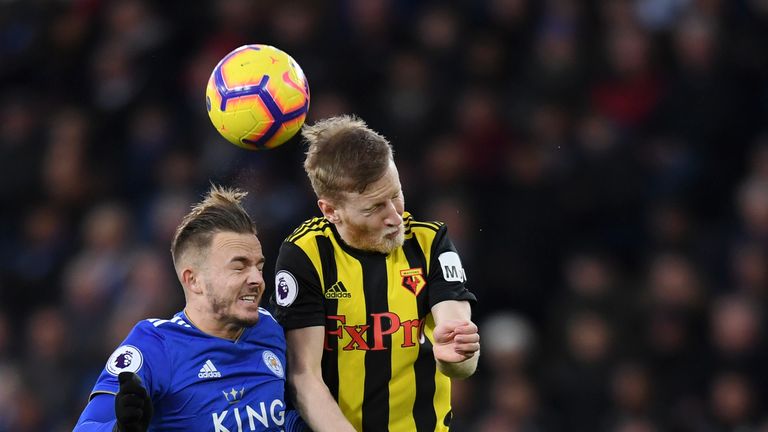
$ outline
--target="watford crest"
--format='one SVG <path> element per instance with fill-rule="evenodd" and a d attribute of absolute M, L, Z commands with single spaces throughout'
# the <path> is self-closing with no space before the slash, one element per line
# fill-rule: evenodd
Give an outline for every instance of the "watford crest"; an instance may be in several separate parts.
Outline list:
<path fill-rule="evenodd" d="M 422 268 L 413 268 L 409 269 L 401 270 L 400 273 L 402 280 L 401 285 L 418 297 L 419 294 L 426 284 L 426 281 L 423 275 Z"/>

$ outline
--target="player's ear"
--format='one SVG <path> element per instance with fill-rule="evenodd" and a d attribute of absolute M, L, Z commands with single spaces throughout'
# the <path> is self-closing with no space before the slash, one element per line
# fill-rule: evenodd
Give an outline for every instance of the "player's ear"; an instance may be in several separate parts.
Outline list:
<path fill-rule="evenodd" d="M 202 281 L 198 272 L 194 269 L 190 267 L 186 267 L 182 269 L 180 276 L 183 285 L 192 292 L 198 294 L 202 293 L 203 291 Z"/>
<path fill-rule="evenodd" d="M 204 292 L 204 283 L 201 270 L 203 263 L 203 258 L 197 249 L 190 248 L 182 255 L 178 259 L 176 263 L 178 277 L 185 289 L 193 293 L 200 294 Z"/>
<path fill-rule="evenodd" d="M 323 215 L 326 219 L 332 223 L 338 223 L 340 220 L 337 210 L 336 206 L 328 200 L 324 199 L 318 199 L 318 205 Z"/>

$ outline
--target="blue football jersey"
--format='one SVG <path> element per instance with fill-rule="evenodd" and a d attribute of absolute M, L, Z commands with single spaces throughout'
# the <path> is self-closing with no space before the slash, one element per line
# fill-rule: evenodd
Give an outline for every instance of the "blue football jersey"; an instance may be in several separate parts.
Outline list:
<path fill-rule="evenodd" d="M 154 412 L 149 429 L 167 431 L 278 431 L 286 428 L 285 377 L 285 341 L 282 329 L 267 311 L 260 308 L 260 317 L 256 325 L 245 329 L 239 338 L 234 341 L 211 336 L 194 327 L 181 311 L 170 320 L 150 319 L 139 322 L 110 357 L 91 394 L 105 393 L 116 394 L 119 389 L 117 374 L 128 370 L 139 375 L 153 402 Z"/>

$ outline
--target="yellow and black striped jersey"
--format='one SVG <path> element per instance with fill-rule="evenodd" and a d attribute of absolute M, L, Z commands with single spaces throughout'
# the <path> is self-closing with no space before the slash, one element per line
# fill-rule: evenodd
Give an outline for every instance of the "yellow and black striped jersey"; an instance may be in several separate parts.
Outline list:
<path fill-rule="evenodd" d="M 342 241 L 334 226 L 324 218 L 314 218 L 299 226 L 283 243 L 277 260 L 275 291 L 273 298 L 276 317 L 286 330 L 314 326 L 326 326 L 322 367 L 324 380 L 346 417 L 358 431 L 447 431 L 450 423 L 450 379 L 437 370 L 432 350 L 432 333 L 435 325 L 430 308 L 444 300 L 476 301 L 475 296 L 464 287 L 465 273 L 455 248 L 447 236 L 446 226 L 439 222 L 416 222 L 406 211 L 404 215 L 405 237 L 404 245 L 388 255 L 354 249 Z"/>

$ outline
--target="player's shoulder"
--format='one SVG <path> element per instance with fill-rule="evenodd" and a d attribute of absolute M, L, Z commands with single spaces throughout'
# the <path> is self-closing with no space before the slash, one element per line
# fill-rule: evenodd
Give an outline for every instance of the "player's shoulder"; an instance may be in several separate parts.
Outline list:
<path fill-rule="evenodd" d="M 404 212 L 403 217 L 403 223 L 405 228 L 406 236 L 410 233 L 431 236 L 435 236 L 439 231 L 445 227 L 444 223 L 440 221 L 422 221 L 416 220 L 410 212 Z"/>
<path fill-rule="evenodd" d="M 148 351 L 157 352 L 157 350 L 166 350 L 171 346 L 187 341 L 191 326 L 183 320 L 179 313 L 170 319 L 151 318 L 142 320 L 136 323 L 121 345 L 116 351 L 116 353 L 123 348 L 127 347 L 139 352 L 144 351 Z"/>
<path fill-rule="evenodd" d="M 298 245 L 311 240 L 318 236 L 328 236 L 332 234 L 331 224 L 325 217 L 314 217 L 306 221 L 297 227 L 285 240 L 286 243 L 292 243 Z"/>
<path fill-rule="evenodd" d="M 164 338 L 171 337 L 176 334 L 187 333 L 193 327 L 186 321 L 181 313 L 179 313 L 168 319 L 152 318 L 145 319 L 137 323 L 134 329 L 137 331 L 144 333 L 151 333 Z"/>

